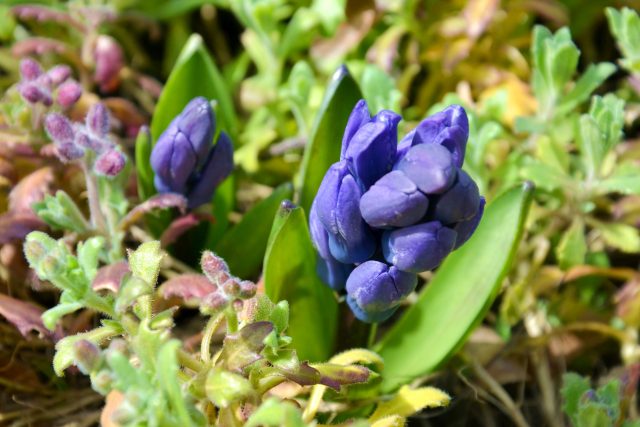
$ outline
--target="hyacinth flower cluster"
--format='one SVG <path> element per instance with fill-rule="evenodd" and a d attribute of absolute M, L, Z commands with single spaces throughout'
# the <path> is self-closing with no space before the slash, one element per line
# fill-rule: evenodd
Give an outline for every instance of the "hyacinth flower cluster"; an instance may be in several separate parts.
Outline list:
<path fill-rule="evenodd" d="M 351 113 L 343 137 L 340 161 L 332 165 L 325 175 L 312 206 L 309 218 L 312 239 L 319 256 L 318 272 L 324 282 L 337 291 L 346 291 L 346 300 L 356 317 L 365 322 L 380 322 L 391 316 L 404 298 L 416 288 L 417 274 L 436 268 L 448 254 L 466 242 L 475 230 L 482 216 L 485 202 L 473 180 L 462 169 L 469 128 L 467 116 L 462 107 L 454 105 L 425 119 L 398 143 L 397 126 L 402 117 L 393 112 L 384 110 L 371 117 L 366 102 L 361 99 Z"/>
<path fill-rule="evenodd" d="M 93 170 L 99 175 L 112 177 L 117 175 L 125 166 L 126 158 L 109 136 L 110 123 L 109 112 L 102 102 L 90 106 L 84 123 L 72 122 L 62 114 L 56 113 L 49 113 L 45 119 L 45 129 L 54 143 L 58 157 L 63 161 L 67 162 L 85 157 L 89 155 L 96 158 L 93 164 Z"/>
<path fill-rule="evenodd" d="M 229 136 L 221 131 L 215 145 L 212 144 L 215 135 L 216 123 L 214 112 L 209 102 L 204 97 L 197 97 L 190 101 L 180 114 L 174 119 L 158 139 L 152 151 L 150 161 L 155 175 L 154 182 L 157 191 L 161 193 L 180 193 L 188 199 L 188 207 L 192 209 L 209 202 L 218 186 L 233 170 L 233 147 Z"/>
<path fill-rule="evenodd" d="M 71 78 L 71 69 L 66 65 L 57 65 L 45 72 L 37 61 L 27 58 L 20 61 L 20 71 L 21 79 L 18 85 L 18 90 L 23 99 L 29 103 L 34 105 L 40 103 L 48 107 L 52 105 L 55 100 L 62 108 L 68 108 L 77 102 L 82 94 L 82 88 L 78 82 Z"/>

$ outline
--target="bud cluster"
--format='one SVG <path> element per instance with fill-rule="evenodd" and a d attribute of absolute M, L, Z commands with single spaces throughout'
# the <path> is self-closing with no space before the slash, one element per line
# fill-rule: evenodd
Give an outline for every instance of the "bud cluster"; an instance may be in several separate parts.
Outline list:
<path fill-rule="evenodd" d="M 237 311 L 241 310 L 243 305 L 242 301 L 254 297 L 257 289 L 257 285 L 250 281 L 240 279 L 231 275 L 225 261 L 214 253 L 210 251 L 205 251 L 201 258 L 201 267 L 205 275 L 210 282 L 216 286 L 215 290 L 204 297 L 201 307 L 204 311 L 214 313 L 220 312 L 230 305 Z"/>
<path fill-rule="evenodd" d="M 369 322 L 381 321 L 389 317 L 407 295 L 413 291 L 417 283 L 416 274 L 436 268 L 448 254 L 467 241 L 479 223 L 485 204 L 474 181 L 462 169 L 469 128 L 467 116 L 462 107 L 454 105 L 424 120 L 397 144 L 397 125 L 402 117 L 386 109 L 371 117 L 366 102 L 361 99 L 351 114 L 345 130 L 340 161 L 332 165 L 325 175 L 310 212 L 310 230 L 313 242 L 319 255 L 318 272 L 326 284 L 339 291 L 346 289 L 348 304 L 359 319 Z"/>
<path fill-rule="evenodd" d="M 21 79 L 18 85 L 18 89 L 23 99 L 32 104 L 42 103 L 46 106 L 52 106 L 55 97 L 56 102 L 64 108 L 70 107 L 77 102 L 82 93 L 82 88 L 78 82 L 71 78 L 71 69 L 66 65 L 58 65 L 45 72 L 37 61 L 27 58 L 20 61 L 20 71 Z"/>
<path fill-rule="evenodd" d="M 209 102 L 204 97 L 197 97 L 190 101 L 180 114 L 174 118 L 166 130 L 162 133 L 152 151 L 150 162 L 155 175 L 154 183 L 159 193 L 175 192 L 187 196 L 189 208 L 195 208 L 210 201 L 216 188 L 233 170 L 233 147 L 230 139 L 226 133 L 220 132 L 217 143 L 213 145 L 216 124 L 213 110 Z"/>
<path fill-rule="evenodd" d="M 101 103 L 95 103 L 89 110 L 84 124 L 80 123 L 73 123 L 64 115 L 57 113 L 49 113 L 45 119 L 45 128 L 55 145 L 58 156 L 61 160 L 66 162 L 84 157 L 88 150 L 97 156 L 93 168 L 97 174 L 114 177 L 124 168 L 126 160 L 124 154 L 118 150 L 117 146 L 109 137 L 110 122 L 108 109 Z"/>

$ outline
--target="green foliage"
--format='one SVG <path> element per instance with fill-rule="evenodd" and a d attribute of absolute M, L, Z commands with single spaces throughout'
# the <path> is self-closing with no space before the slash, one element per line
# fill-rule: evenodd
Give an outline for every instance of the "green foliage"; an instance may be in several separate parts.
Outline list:
<path fill-rule="evenodd" d="M 606 13 L 611 31 L 615 37 L 619 47 L 625 57 L 620 62 L 623 67 L 633 73 L 640 73 L 640 18 L 638 12 L 626 7 L 619 11 L 613 8 L 607 8 Z"/>
<path fill-rule="evenodd" d="M 263 277 L 267 296 L 276 301 L 283 300 L 288 301 L 291 314 L 289 325 L 289 334 L 293 339 L 294 346 L 303 359 L 314 361 L 326 360 L 332 352 L 336 333 L 337 303 L 332 293 L 319 279 L 315 271 L 316 257 L 315 250 L 312 246 L 304 210 L 285 201 L 281 205 L 274 221 L 265 255 Z"/>
<path fill-rule="evenodd" d="M 68 194 L 59 189 L 54 196 L 46 195 L 43 201 L 34 204 L 33 209 L 36 214 L 54 229 L 65 230 L 65 229 L 79 233 L 87 233 L 91 227 L 78 207 Z"/>

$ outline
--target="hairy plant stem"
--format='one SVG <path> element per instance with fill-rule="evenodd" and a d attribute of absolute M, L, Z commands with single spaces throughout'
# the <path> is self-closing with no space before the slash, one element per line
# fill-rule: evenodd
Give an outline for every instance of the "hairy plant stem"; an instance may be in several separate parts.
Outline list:
<path fill-rule="evenodd" d="M 236 311 L 234 310 L 232 306 L 228 306 L 224 311 L 224 315 L 226 319 L 227 327 L 227 333 L 230 334 L 237 332 L 238 328 L 238 320 Z"/>
<path fill-rule="evenodd" d="M 183 349 L 179 349 L 177 354 L 178 360 L 183 366 L 194 371 L 195 372 L 199 372 L 203 370 L 205 366 L 204 364 L 196 359 L 191 355 Z"/>
<path fill-rule="evenodd" d="M 80 162 L 85 176 L 87 194 L 90 212 L 91 222 L 94 228 L 101 234 L 105 234 L 107 230 L 107 226 L 105 218 L 102 212 L 99 197 L 99 192 L 97 182 L 94 174 L 91 172 L 89 162 L 91 160 L 86 157 Z"/>

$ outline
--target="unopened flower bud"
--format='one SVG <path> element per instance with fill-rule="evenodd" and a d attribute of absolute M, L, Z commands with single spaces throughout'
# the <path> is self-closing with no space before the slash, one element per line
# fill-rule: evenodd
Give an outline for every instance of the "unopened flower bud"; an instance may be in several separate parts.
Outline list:
<path fill-rule="evenodd" d="M 225 295 L 231 298 L 235 298 L 239 295 L 240 291 L 240 286 L 236 278 L 232 277 L 222 284 L 221 288 Z"/>
<path fill-rule="evenodd" d="M 421 122 L 415 130 L 412 145 L 427 144 L 434 144 L 443 146 L 451 153 L 453 161 L 456 167 L 462 167 L 464 159 L 469 131 L 469 125 L 467 116 L 465 111 L 460 105 L 452 105 L 442 111 L 432 115 Z"/>
<path fill-rule="evenodd" d="M 203 298 L 201 302 L 200 307 L 203 312 L 215 313 L 223 310 L 228 306 L 229 301 L 225 295 L 219 292 L 215 291 L 215 292 L 210 293 Z"/>
<path fill-rule="evenodd" d="M 64 143 L 60 144 L 55 144 L 55 152 L 58 158 L 64 162 L 66 162 L 80 158 L 84 156 L 84 150 L 80 147 L 74 143 Z"/>
<path fill-rule="evenodd" d="M 94 79 L 99 84 L 101 92 L 109 92 L 115 90 L 119 86 L 120 80 L 119 74 L 124 65 L 124 57 L 122 49 L 116 40 L 109 36 L 105 35 L 100 35 L 97 39 L 94 52 L 95 68 Z"/>
<path fill-rule="evenodd" d="M 360 199 L 360 210 L 364 219 L 370 226 L 378 228 L 404 227 L 417 223 L 425 214 L 429 205 L 429 201 L 425 195 L 419 191 L 417 187 L 403 172 L 396 170 L 385 175 L 374 184 Z"/>
<path fill-rule="evenodd" d="M 51 113 L 46 116 L 44 125 L 47 132 L 52 140 L 53 140 L 57 143 L 73 143 L 75 135 L 73 127 L 70 121 L 63 115 L 56 113 Z"/>
<path fill-rule="evenodd" d="M 111 149 L 106 151 L 97 158 L 94 164 L 94 169 L 97 174 L 105 176 L 114 177 L 120 173 L 124 167 L 126 162 L 124 155 L 116 149 Z"/>
<path fill-rule="evenodd" d="M 433 211 L 433 218 L 444 224 L 451 224 L 470 219 L 477 213 L 480 202 L 480 197 L 478 188 L 476 184 L 467 173 L 460 169 L 457 172 L 456 182 L 447 191 L 437 198 Z"/>
<path fill-rule="evenodd" d="M 440 194 L 447 190 L 454 182 L 456 175 L 456 167 L 450 152 L 445 147 L 435 144 L 423 144 L 413 146 L 401 160 L 396 164 L 395 169 L 402 171 L 424 194 Z"/>
<path fill-rule="evenodd" d="M 201 258 L 201 268 L 211 283 L 220 286 L 229 279 L 229 270 L 226 261 L 211 251 L 204 251 Z"/>
<path fill-rule="evenodd" d="M 484 197 L 481 197 L 478 208 L 474 216 L 467 220 L 460 222 L 453 227 L 457 234 L 456 242 L 454 246 L 454 250 L 461 246 L 472 236 L 479 224 L 483 214 L 486 201 Z"/>
<path fill-rule="evenodd" d="M 241 299 L 237 299 L 232 302 L 232 308 L 237 312 L 241 312 L 243 308 L 244 304 L 244 303 Z"/>
<path fill-rule="evenodd" d="M 32 84 L 20 84 L 19 91 L 21 95 L 27 102 L 32 103 L 36 103 L 44 99 L 42 91 L 36 86 Z"/>
<path fill-rule="evenodd" d="M 71 70 L 69 66 L 65 65 L 56 65 L 47 72 L 47 74 L 51 80 L 51 81 L 54 86 L 58 86 L 67 80 L 71 75 Z"/>
<path fill-rule="evenodd" d="M 417 275 L 402 271 L 397 268 L 378 261 L 371 260 L 363 263 L 356 267 L 348 278 L 346 286 L 347 294 L 347 302 L 356 316 L 364 322 L 380 322 L 390 317 L 403 299 L 414 290 L 417 283 Z"/>
<path fill-rule="evenodd" d="M 75 363 L 83 374 L 88 375 L 93 371 L 99 367 L 101 359 L 101 353 L 99 348 L 94 344 L 87 340 L 79 340 L 74 345 L 74 357 Z"/>
<path fill-rule="evenodd" d="M 110 122 L 108 109 L 106 107 L 103 103 L 94 103 L 89 109 L 85 120 L 86 126 L 94 135 L 102 137 L 108 134 L 110 126 Z"/>
<path fill-rule="evenodd" d="M 438 220 L 385 232 L 382 238 L 382 248 L 385 259 L 399 269 L 405 271 L 418 273 L 436 268 L 452 250 L 456 241 L 457 233 L 450 228 L 443 226 Z"/>
<path fill-rule="evenodd" d="M 243 299 L 249 299 L 254 297 L 256 293 L 257 289 L 257 285 L 253 282 L 248 280 L 244 280 L 239 283 L 240 287 L 239 297 Z"/>
<path fill-rule="evenodd" d="M 20 73 L 22 78 L 28 80 L 34 80 L 40 76 L 43 72 L 42 68 L 38 62 L 30 58 L 26 58 L 20 61 Z"/>
<path fill-rule="evenodd" d="M 74 80 L 70 79 L 59 86 L 57 94 L 57 102 L 64 108 L 70 107 L 77 102 L 80 98 L 82 94 L 82 87 Z"/>
<path fill-rule="evenodd" d="M 105 369 L 100 371 L 94 375 L 91 376 L 91 384 L 93 389 L 99 393 L 106 394 L 110 391 L 113 384 L 114 379 L 112 375 L 109 371 Z"/>

